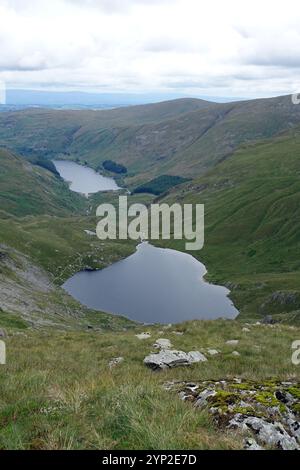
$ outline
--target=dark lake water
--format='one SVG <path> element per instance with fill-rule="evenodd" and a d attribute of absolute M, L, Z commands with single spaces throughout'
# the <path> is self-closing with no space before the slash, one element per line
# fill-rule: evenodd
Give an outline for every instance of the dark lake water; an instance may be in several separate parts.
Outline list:
<path fill-rule="evenodd" d="M 102 270 L 91 272 L 79 272 L 67 281 L 63 286 L 66 291 L 83 304 L 94 309 L 125 316 L 133 320 L 144 323 L 178 323 L 186 320 L 199 319 L 234 318 L 238 315 L 238 311 L 228 297 L 229 290 L 224 287 L 210 284 L 203 280 L 206 270 L 205 266 L 190 255 L 173 250 L 157 248 L 144 241 L 137 247 L 137 251 L 132 255 Z"/>
<path fill-rule="evenodd" d="M 102 176 L 91 168 L 70 161 L 54 160 L 53 162 L 61 177 L 70 184 L 70 188 L 72 191 L 84 194 L 89 194 L 104 191 L 111 191 L 120 189 L 113 178 Z"/>

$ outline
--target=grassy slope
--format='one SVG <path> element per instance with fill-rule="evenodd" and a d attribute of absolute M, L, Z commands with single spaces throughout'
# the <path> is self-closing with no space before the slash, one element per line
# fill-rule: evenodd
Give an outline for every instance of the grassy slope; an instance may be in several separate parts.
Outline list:
<path fill-rule="evenodd" d="M 244 315 L 255 316 L 299 309 L 299 301 L 294 305 L 287 306 L 283 304 L 279 310 L 270 304 L 262 309 L 262 304 L 273 291 L 300 291 L 300 219 L 299 215 L 300 195 L 300 134 L 299 129 L 270 141 L 244 147 L 203 177 L 195 180 L 183 190 L 175 191 L 167 199 L 172 201 L 177 200 L 183 202 L 204 203 L 206 215 L 206 240 L 204 249 L 195 255 L 205 262 L 209 271 L 208 279 L 224 283 L 230 281 L 233 285 L 232 296 Z M 182 242 L 172 242 L 172 247 L 183 248 Z"/>
<path fill-rule="evenodd" d="M 66 184 L 56 177 L 50 172 L 42 168 L 33 165 L 9 151 L 0 148 L 0 206 L 2 211 L 19 216 L 43 214 L 67 214 L 82 211 L 86 204 L 82 197 L 74 193 L 70 192 Z"/>
<path fill-rule="evenodd" d="M 127 184 L 132 186 L 141 181 L 148 181 L 151 177 L 166 174 L 192 177 L 202 174 L 231 153 L 242 143 L 270 137 L 300 123 L 300 107 L 292 104 L 290 96 L 276 98 L 223 104 L 210 103 L 199 100 L 177 100 L 169 102 L 104 111 L 64 111 L 32 110 L 0 114 L 0 141 L 24 155 L 38 154 L 50 157 L 62 153 L 67 158 L 86 160 L 96 168 L 102 162 L 109 159 L 124 164 L 128 169 Z"/>
<path fill-rule="evenodd" d="M 162 388 L 163 383 L 170 380 L 196 380 L 232 378 L 236 376 L 262 381 L 276 377 L 285 380 L 299 378 L 299 366 L 293 366 L 291 360 L 291 343 L 300 336 L 300 329 L 279 325 L 273 328 L 269 326 L 250 326 L 250 332 L 243 332 L 241 324 L 235 321 L 216 321 L 212 322 L 191 322 L 179 326 L 184 336 L 173 335 L 172 330 L 164 330 L 163 337 L 171 339 L 175 348 L 187 351 L 210 347 L 219 349 L 222 353 L 209 359 L 207 363 L 155 373 L 147 370 L 142 361 L 151 350 L 154 340 L 162 336 L 159 327 L 149 327 L 152 338 L 140 342 L 134 335 L 143 330 L 115 333 L 86 333 L 21 330 L 25 335 L 15 335 L 16 329 L 11 327 L 7 347 L 8 362 L 6 367 L 0 366 L 1 397 L 0 402 L 0 449 L 214 449 L 238 449 L 243 447 L 242 435 L 218 429 L 205 411 L 199 411 Z M 224 344 L 229 339 L 241 339 L 237 348 L 241 355 L 237 357 L 232 356 L 233 348 Z M 111 358 L 123 356 L 125 361 L 110 371 L 108 365 Z"/>

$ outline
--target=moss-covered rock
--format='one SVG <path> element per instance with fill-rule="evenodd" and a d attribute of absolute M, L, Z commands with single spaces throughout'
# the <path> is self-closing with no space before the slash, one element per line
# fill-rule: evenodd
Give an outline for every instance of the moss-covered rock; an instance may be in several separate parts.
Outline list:
<path fill-rule="evenodd" d="M 231 428 L 233 422 L 242 430 L 249 429 L 255 432 L 255 425 L 261 430 L 265 427 L 269 433 L 277 433 L 277 437 L 270 436 L 270 442 L 272 446 L 277 441 L 280 448 L 300 448 L 300 405 L 300 384 L 282 382 L 275 380 L 268 380 L 263 382 L 245 381 L 237 378 L 233 380 L 211 381 L 203 381 L 198 383 L 188 384 L 183 382 L 169 383 L 167 389 L 177 391 L 182 399 L 193 403 L 200 409 L 208 409 L 213 415 L 218 426 Z M 249 427 L 247 423 L 254 423 L 254 427 Z M 264 430 L 261 436 L 265 436 Z M 267 441 L 261 443 L 266 445 Z"/>

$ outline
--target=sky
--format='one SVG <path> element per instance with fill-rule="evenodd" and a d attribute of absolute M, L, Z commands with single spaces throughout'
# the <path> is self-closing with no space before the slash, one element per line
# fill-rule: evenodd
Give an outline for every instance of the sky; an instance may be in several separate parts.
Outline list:
<path fill-rule="evenodd" d="M 118 92 L 127 93 L 178 93 L 189 96 L 263 97 L 300 92 L 300 5 L 298 0 L 147 0 L 0 0 L 0 80 L 6 83 L 7 88 L 58 90 L 75 90 L 106 93 Z"/>

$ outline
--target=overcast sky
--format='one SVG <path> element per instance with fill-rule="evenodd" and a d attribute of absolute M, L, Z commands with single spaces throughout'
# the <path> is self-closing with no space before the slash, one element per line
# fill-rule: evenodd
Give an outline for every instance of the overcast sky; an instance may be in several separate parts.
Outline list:
<path fill-rule="evenodd" d="M 291 93 L 300 90 L 300 0 L 91 0 L 0 0 L 0 79 L 6 82 L 8 88 L 49 89 L 72 89 L 87 91 L 114 92 L 174 92 L 189 95 L 224 96 L 229 97 L 256 97 Z"/>

